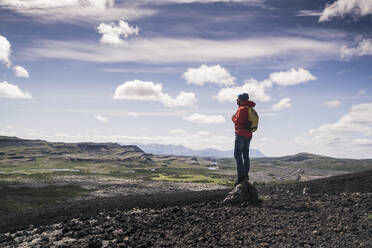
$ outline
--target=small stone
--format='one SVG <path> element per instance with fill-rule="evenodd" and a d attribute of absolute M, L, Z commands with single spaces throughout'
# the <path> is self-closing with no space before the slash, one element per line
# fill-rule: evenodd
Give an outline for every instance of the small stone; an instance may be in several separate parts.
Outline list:
<path fill-rule="evenodd" d="M 94 238 L 94 239 L 89 240 L 88 244 L 88 248 L 101 248 L 102 246 L 102 241 L 99 240 Z"/>

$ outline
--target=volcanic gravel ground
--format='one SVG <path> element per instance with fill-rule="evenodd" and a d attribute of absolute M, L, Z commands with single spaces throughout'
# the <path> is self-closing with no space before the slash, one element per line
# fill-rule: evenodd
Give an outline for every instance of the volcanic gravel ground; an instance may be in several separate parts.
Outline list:
<path fill-rule="evenodd" d="M 259 207 L 248 206 L 244 203 L 238 206 L 231 206 L 223 205 L 220 201 L 210 200 L 204 202 L 153 209 L 153 208 L 125 210 L 104 210 L 96 215 L 88 216 L 72 219 L 67 218 L 62 222 L 56 224 L 36 227 L 31 226 L 26 229 L 10 233 L 0 234 L 0 246 L 5 247 L 371 247 L 372 241 L 372 195 L 371 191 L 372 171 L 360 173 L 303 183 L 262 188 L 258 190 L 264 203 Z"/>

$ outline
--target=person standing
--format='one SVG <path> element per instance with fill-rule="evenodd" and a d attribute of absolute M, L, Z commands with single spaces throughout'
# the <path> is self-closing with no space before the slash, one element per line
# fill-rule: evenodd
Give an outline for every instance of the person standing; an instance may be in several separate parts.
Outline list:
<path fill-rule="evenodd" d="M 238 109 L 234 115 L 232 116 L 232 120 L 234 124 L 235 128 L 235 138 L 234 157 L 236 161 L 237 169 L 237 180 L 235 186 L 241 183 L 244 178 L 249 179 L 248 175 L 250 168 L 249 148 L 252 137 L 252 133 L 246 127 L 248 119 L 248 107 L 253 108 L 256 104 L 252 101 L 249 100 L 249 96 L 246 92 L 238 95 L 237 100 Z"/>

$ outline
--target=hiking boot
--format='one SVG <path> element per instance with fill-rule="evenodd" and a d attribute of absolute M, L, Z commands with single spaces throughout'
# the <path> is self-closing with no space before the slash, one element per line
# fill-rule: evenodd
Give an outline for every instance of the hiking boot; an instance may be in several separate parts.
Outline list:
<path fill-rule="evenodd" d="M 247 175 L 248 176 L 244 176 L 244 179 L 247 181 L 249 181 L 249 176 Z"/>

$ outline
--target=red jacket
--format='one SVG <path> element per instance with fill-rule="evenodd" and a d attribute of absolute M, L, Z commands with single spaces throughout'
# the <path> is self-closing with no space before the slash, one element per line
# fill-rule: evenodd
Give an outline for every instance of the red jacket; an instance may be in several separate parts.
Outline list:
<path fill-rule="evenodd" d="M 235 134 L 239 136 L 253 137 L 252 136 L 252 132 L 248 131 L 245 127 L 248 117 L 248 112 L 246 108 L 243 106 L 254 107 L 256 104 L 252 101 L 248 101 L 250 100 L 246 101 L 243 101 L 241 102 L 237 111 L 232 117 L 232 121 L 234 122 L 235 126 Z"/>

